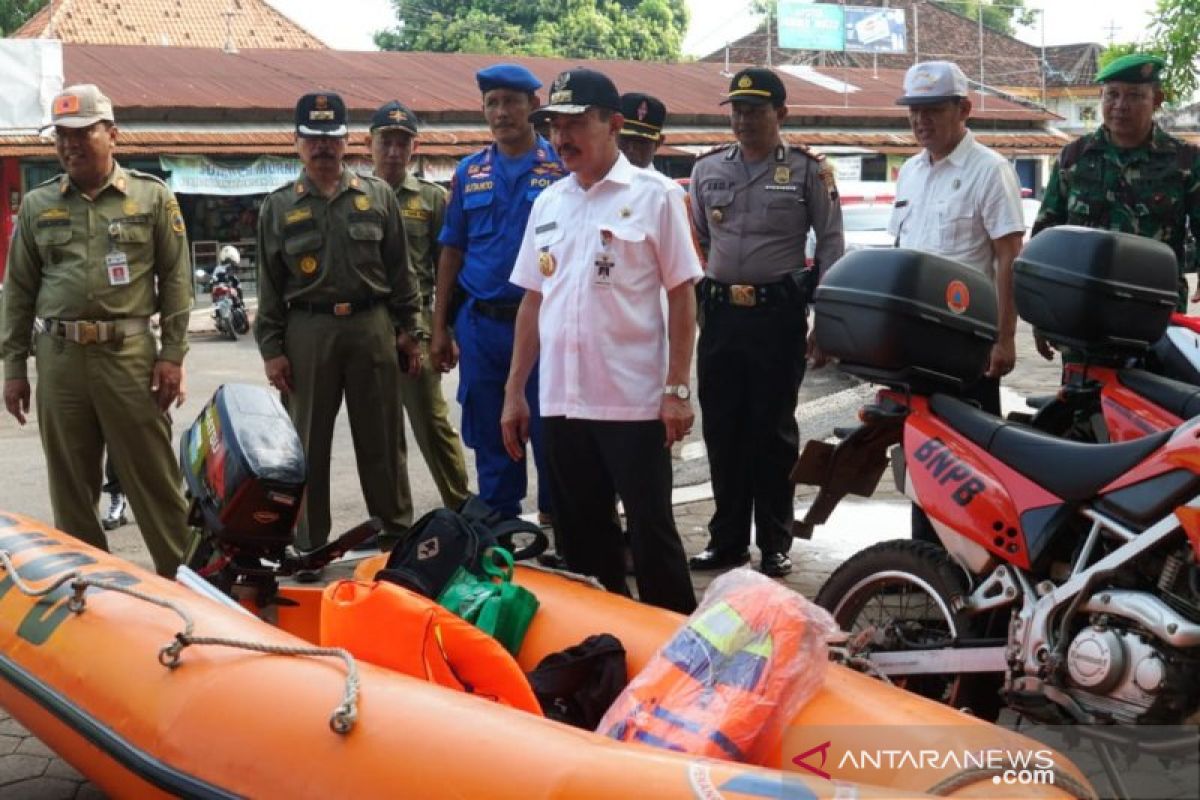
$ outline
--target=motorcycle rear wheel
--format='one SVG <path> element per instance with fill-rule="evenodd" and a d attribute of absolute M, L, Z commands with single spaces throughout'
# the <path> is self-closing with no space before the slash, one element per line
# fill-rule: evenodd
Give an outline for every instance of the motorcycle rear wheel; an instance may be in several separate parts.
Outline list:
<path fill-rule="evenodd" d="M 818 592 L 815 602 L 830 611 L 841 628 L 853 635 L 874 626 L 876 632 L 865 653 L 927 649 L 948 646 L 955 640 L 979 636 L 974 620 L 961 611 L 956 611 L 957 599 L 968 593 L 965 575 L 942 548 L 924 541 L 897 540 L 879 543 L 852 556 L 835 571 Z M 965 709 L 983 719 L 994 720 L 1002 707 L 999 692 L 1001 675 L 948 673 L 937 675 L 897 676 L 892 679 L 897 686 L 956 708 Z"/>

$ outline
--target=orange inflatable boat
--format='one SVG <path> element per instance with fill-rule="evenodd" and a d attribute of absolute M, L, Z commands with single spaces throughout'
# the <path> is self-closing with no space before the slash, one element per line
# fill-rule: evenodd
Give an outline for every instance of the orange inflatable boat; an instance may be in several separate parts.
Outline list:
<path fill-rule="evenodd" d="M 950 730 L 963 747 L 1041 750 L 1035 742 L 832 664 L 822 687 L 792 721 L 788 734 L 755 766 L 621 742 L 545 719 L 519 690 L 506 702 L 497 702 L 352 659 L 310 653 L 321 632 L 322 587 L 282 587 L 283 604 L 270 607 L 271 623 L 169 581 L 21 516 L 0 516 L 0 705 L 112 797 L 397 798 L 896 798 L 935 795 L 1026 798 L 1090 796 L 1091 790 L 1074 766 L 1055 754 L 1052 784 L 1011 786 L 996 775 L 954 763 L 868 772 L 866 765 L 839 763 L 838 750 L 923 746 L 922 730 Z M 615 635 L 627 649 L 630 675 L 637 673 L 684 620 L 550 572 L 518 568 L 517 577 L 542 603 L 516 659 L 528 671 L 543 657 L 603 631 Z M 838 741 L 846 725 L 880 734 Z M 366 622 L 385 638 L 396 631 L 383 620 Z M 379 559 L 361 564 L 358 577 L 371 578 Z M 112 588 L 83 588 L 70 574 Z"/>

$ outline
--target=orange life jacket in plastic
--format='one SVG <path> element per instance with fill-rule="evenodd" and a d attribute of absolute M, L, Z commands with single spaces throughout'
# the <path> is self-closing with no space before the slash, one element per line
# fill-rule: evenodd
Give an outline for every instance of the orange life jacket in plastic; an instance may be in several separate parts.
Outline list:
<path fill-rule="evenodd" d="M 799 657 L 804 629 L 772 630 L 779 619 L 770 590 L 750 585 L 717 602 L 687 623 L 641 672 L 607 716 L 617 721 L 599 733 L 624 741 L 635 741 L 682 752 L 742 762 L 752 761 L 755 742 L 771 721 L 781 700 L 786 697 L 795 672 L 780 667 Z"/>
<path fill-rule="evenodd" d="M 541 716 L 541 708 L 521 668 L 499 642 L 431 600 L 389 582 L 366 582 L 345 580 L 330 584 L 323 592 L 320 619 L 320 645 L 326 647 L 342 647 L 363 661 L 390 669 L 440 685 L 474 694 Z"/>

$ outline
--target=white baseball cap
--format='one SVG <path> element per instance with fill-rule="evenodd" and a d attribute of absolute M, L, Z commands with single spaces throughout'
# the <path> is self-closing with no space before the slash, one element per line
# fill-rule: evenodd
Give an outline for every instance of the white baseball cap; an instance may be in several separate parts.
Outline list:
<path fill-rule="evenodd" d="M 930 61 L 916 64 L 909 68 L 904 78 L 904 96 L 896 100 L 897 105 L 920 105 L 937 103 L 970 96 L 966 76 L 956 64 L 946 61 Z"/>

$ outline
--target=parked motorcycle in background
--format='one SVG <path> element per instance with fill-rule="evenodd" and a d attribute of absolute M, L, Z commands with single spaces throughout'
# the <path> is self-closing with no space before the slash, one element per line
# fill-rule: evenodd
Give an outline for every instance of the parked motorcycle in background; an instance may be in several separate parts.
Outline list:
<path fill-rule="evenodd" d="M 202 281 L 209 279 L 209 291 L 213 306 L 213 317 L 218 332 L 232 340 L 236 340 L 238 335 L 248 333 L 250 326 L 248 316 L 243 300 L 239 281 L 234 271 L 240 264 L 240 254 L 235 246 L 226 245 L 219 251 L 218 264 L 210 276 L 203 270 L 196 270 L 196 277 Z"/>

